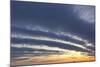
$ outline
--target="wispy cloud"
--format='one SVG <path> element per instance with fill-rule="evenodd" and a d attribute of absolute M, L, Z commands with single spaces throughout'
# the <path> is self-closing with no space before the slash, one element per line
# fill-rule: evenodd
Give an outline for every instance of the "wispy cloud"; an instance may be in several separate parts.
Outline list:
<path fill-rule="evenodd" d="M 23 44 L 13 44 L 10 46 L 20 48 L 27 48 L 38 49 L 51 50 L 60 51 L 64 51 L 65 52 L 69 50 L 62 49 L 57 47 L 52 47 L 44 45 L 40 46 L 42 45 L 35 45 Z"/>
<path fill-rule="evenodd" d="M 73 8 L 74 12 L 79 16 L 77 17 L 85 21 L 90 23 L 94 23 L 95 21 L 95 8 L 92 6 L 77 6 L 73 7 L 74 9 Z"/>
<path fill-rule="evenodd" d="M 12 34 L 11 36 L 15 38 L 19 38 L 32 39 L 45 41 L 55 42 L 62 43 L 64 44 L 73 46 L 81 48 L 87 50 L 91 51 L 91 49 L 89 49 L 85 46 L 81 44 L 74 43 L 72 42 L 59 39 L 47 37 L 37 36 L 30 36 L 26 35 L 28 36 L 22 35 L 16 35 Z"/>
<path fill-rule="evenodd" d="M 58 30 L 60 31 L 54 31 L 44 27 L 38 26 L 36 26 L 32 27 L 34 26 L 30 27 L 32 26 L 29 26 L 25 27 L 26 29 L 34 31 L 35 29 L 35 31 L 39 31 L 43 32 L 52 33 L 56 35 L 61 36 L 70 37 L 72 39 L 76 40 L 81 41 L 87 44 L 87 45 L 84 46 L 93 46 L 93 44 L 89 43 L 88 40 L 84 39 L 77 34 L 78 35 L 74 35 L 69 32 L 65 32 Z"/>
<path fill-rule="evenodd" d="M 56 47 L 52 47 L 44 45 L 40 46 L 41 45 L 34 45 L 22 44 L 12 44 L 11 47 L 22 48 L 26 48 L 39 49 L 47 50 L 51 51 L 49 50 L 53 51 L 51 50 L 56 51 L 61 51 L 66 54 L 70 55 L 75 53 L 78 54 L 76 53 L 80 54 L 80 55 L 85 53 L 88 54 L 88 52 L 82 52 L 73 50 L 69 50 Z M 40 53 L 40 51 L 36 52 L 38 51 L 35 52 Z"/>

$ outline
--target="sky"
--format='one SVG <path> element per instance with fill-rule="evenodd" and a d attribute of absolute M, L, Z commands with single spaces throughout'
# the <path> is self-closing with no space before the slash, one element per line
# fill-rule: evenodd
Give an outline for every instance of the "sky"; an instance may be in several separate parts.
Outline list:
<path fill-rule="evenodd" d="M 95 43 L 95 6 L 88 5 L 84 5 L 66 4 L 62 4 L 52 3 L 54 4 L 48 3 L 34 2 L 30 2 L 16 1 L 12 0 L 14 1 L 11 1 L 11 56 L 12 58 L 23 57 L 27 55 L 27 54 L 33 56 L 51 55 L 54 54 L 62 54 L 68 51 L 70 54 L 70 51 L 80 52 L 84 52 L 88 55 L 94 56 L 95 47 L 94 49 Z"/>

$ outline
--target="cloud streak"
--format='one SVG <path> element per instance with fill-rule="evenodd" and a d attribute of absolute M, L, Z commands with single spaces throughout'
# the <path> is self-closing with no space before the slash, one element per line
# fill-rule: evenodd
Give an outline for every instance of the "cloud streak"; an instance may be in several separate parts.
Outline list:
<path fill-rule="evenodd" d="M 50 33 L 57 36 L 62 36 L 66 38 L 67 37 L 69 37 L 71 39 L 83 42 L 86 43 L 83 45 L 93 47 L 95 46 L 91 43 L 89 43 L 89 41 L 85 39 L 84 39 L 81 37 L 77 35 L 79 34 L 75 35 L 74 35 L 69 32 L 64 32 L 59 30 L 59 31 L 50 30 L 50 29 L 36 25 L 37 26 L 31 26 L 33 27 L 29 26 L 24 27 L 24 29 L 34 31 L 38 31 L 50 34 Z M 21 32 L 18 33 L 21 34 Z M 19 28 L 20 28 L 20 27 L 19 26 Z M 48 36 L 49 38 L 49 35 Z"/>
<path fill-rule="evenodd" d="M 68 44 L 72 46 L 78 47 L 83 49 L 91 51 L 91 49 L 89 49 L 83 45 L 81 44 L 77 44 L 72 42 L 59 39 L 47 37 L 37 36 L 39 37 L 35 36 L 31 36 L 19 35 L 12 35 L 14 34 L 10 35 L 15 38 L 21 38 L 28 39 L 32 39 L 44 41 L 56 42 L 66 44 L 67 45 Z"/>
<path fill-rule="evenodd" d="M 21 48 L 25 48 L 38 49 L 48 50 L 51 51 L 49 50 L 54 51 L 59 51 L 60 53 L 60 51 L 64 53 L 69 53 L 69 56 L 72 52 L 72 54 L 75 53 L 80 53 L 80 55 L 83 53 L 89 54 L 87 52 L 83 52 L 71 50 L 63 49 L 56 47 L 52 47 L 44 45 L 40 46 L 41 45 L 34 45 L 22 44 L 12 44 L 11 47 Z M 37 51 L 39 52 L 35 52 L 37 53 L 41 53 L 41 51 Z"/>

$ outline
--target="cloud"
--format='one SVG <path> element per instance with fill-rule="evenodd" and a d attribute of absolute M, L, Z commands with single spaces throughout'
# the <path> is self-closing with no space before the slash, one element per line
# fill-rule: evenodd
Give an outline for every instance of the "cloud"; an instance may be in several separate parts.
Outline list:
<path fill-rule="evenodd" d="M 53 38 L 57 38 L 58 40 L 59 38 L 58 38 L 59 36 L 62 36 L 62 37 L 60 37 L 60 39 L 62 39 L 62 37 L 64 38 L 67 39 L 67 38 L 78 41 L 78 42 L 83 42 L 85 46 L 90 46 L 90 47 L 93 47 L 93 44 L 92 43 L 89 43 L 89 41 L 81 37 L 78 34 L 77 35 L 75 35 L 69 32 L 64 32 L 64 31 L 58 30 L 58 31 L 57 30 L 56 31 L 55 30 L 52 30 L 47 28 L 46 27 L 38 26 L 37 24 L 36 26 L 26 26 L 26 27 L 24 27 L 24 29 L 23 29 L 19 32 L 20 35 L 21 33 L 24 30 L 24 33 L 23 34 L 27 34 L 28 32 L 29 34 L 34 34 L 36 31 L 41 32 L 41 34 L 39 34 L 40 37 L 42 35 L 44 34 L 45 37 L 47 35 L 49 37 L 50 36 L 51 37 L 49 34 L 55 35 L 53 36 Z M 18 30 L 20 30 L 21 28 L 19 27 L 19 29 Z M 89 44 L 89 45 L 86 45 L 86 44 Z M 25 32 L 25 30 L 27 31 Z M 31 33 L 29 33 L 30 31 Z M 15 27 L 18 28 L 18 27 Z M 13 27 L 13 28 L 15 28 Z M 16 32 L 16 31 L 14 30 Z M 34 32 L 35 31 L 35 32 Z M 57 37 L 58 36 L 58 37 Z"/>
<path fill-rule="evenodd" d="M 52 47 L 44 45 L 40 46 L 42 45 L 35 45 L 23 44 L 13 44 L 10 46 L 20 48 L 27 48 L 38 49 L 51 50 L 59 51 L 63 51 L 66 52 L 67 50 L 56 47 Z"/>
<path fill-rule="evenodd" d="M 70 41 L 66 41 L 61 39 L 52 38 L 48 37 L 36 36 L 32 36 L 20 35 L 16 35 L 12 34 L 11 36 L 15 38 L 19 38 L 30 39 L 39 40 L 43 41 L 56 42 L 64 44 L 67 44 L 65 45 L 69 44 L 69 45 L 81 48 L 85 50 L 91 51 L 91 49 L 89 49 L 85 46 L 81 44 L 74 43 Z M 90 46 L 89 44 L 88 46 Z"/>
<path fill-rule="evenodd" d="M 76 14 L 77 15 L 79 16 L 77 17 L 85 21 L 90 23 L 94 23 L 95 21 L 95 8 L 92 6 L 77 6 L 73 7 L 74 9 L 73 10 Z"/>
<path fill-rule="evenodd" d="M 81 53 L 79 54 L 84 53 L 89 53 L 87 52 L 83 52 L 71 50 L 64 49 L 56 47 L 52 47 L 44 45 L 40 46 L 41 45 L 34 45 L 22 44 L 12 44 L 11 47 L 21 48 L 25 48 L 38 49 L 48 50 L 51 51 L 49 50 L 54 51 L 61 51 L 62 52 L 70 55 L 71 52 L 72 54 L 75 53 Z M 36 51 L 35 53 L 42 53 L 40 51 Z"/>

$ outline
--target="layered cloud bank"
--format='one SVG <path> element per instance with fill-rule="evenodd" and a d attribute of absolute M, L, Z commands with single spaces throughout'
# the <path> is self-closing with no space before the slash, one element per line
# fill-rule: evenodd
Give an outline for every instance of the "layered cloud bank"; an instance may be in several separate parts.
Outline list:
<path fill-rule="evenodd" d="M 18 65 L 29 65 L 34 64 L 57 63 L 61 63 L 68 62 L 94 61 L 95 59 L 95 20 L 94 16 L 95 8 L 94 6 L 80 5 L 75 5 L 57 4 L 44 3 L 32 2 L 15 1 L 11 1 L 11 42 L 11 65 L 17 66 Z"/>

